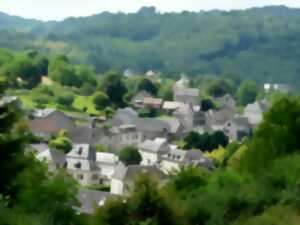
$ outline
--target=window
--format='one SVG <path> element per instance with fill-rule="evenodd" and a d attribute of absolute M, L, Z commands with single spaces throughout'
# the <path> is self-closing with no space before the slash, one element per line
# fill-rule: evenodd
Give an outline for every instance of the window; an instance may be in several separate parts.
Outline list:
<path fill-rule="evenodd" d="M 74 167 L 78 169 L 82 168 L 81 167 L 81 163 L 79 162 L 78 162 L 74 164 Z"/>
<path fill-rule="evenodd" d="M 80 180 L 84 180 L 83 179 L 84 176 L 81 174 L 77 174 L 77 177 L 76 178 Z"/>
<path fill-rule="evenodd" d="M 80 146 L 77 153 L 80 155 L 82 154 L 83 150 L 82 146 L 81 148 Z"/>
<path fill-rule="evenodd" d="M 92 180 L 97 180 L 98 178 L 98 174 L 93 174 L 92 176 Z"/>

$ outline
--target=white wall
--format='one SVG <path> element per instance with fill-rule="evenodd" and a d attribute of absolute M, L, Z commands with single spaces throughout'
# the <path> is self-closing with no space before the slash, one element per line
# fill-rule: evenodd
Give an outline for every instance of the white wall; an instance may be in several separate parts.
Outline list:
<path fill-rule="evenodd" d="M 153 165 L 158 162 L 159 158 L 158 160 L 158 154 L 144 151 L 140 150 L 139 151 L 142 157 L 142 160 L 140 164 L 143 165 L 147 166 L 149 165 Z"/>
<path fill-rule="evenodd" d="M 110 192 L 113 194 L 119 195 L 123 195 L 123 193 L 124 183 L 121 181 L 113 178 L 112 180 L 111 178 L 111 187 Z"/>
<path fill-rule="evenodd" d="M 162 160 L 161 165 L 161 170 L 165 173 L 167 174 L 171 172 L 172 171 L 179 171 L 180 169 L 180 167 L 178 163 L 172 161 L 166 160 Z"/>

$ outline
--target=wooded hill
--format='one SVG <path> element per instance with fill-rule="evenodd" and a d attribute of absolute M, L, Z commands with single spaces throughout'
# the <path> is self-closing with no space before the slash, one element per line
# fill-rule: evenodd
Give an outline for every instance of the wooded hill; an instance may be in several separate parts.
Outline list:
<path fill-rule="evenodd" d="M 255 80 L 261 82 L 280 82 L 293 84 L 296 88 L 300 83 L 298 78 L 300 70 L 299 60 L 300 56 L 300 26 L 300 10 L 281 7 L 254 8 L 249 10 L 225 12 L 221 11 L 169 13 L 163 14 L 156 12 L 155 8 L 142 8 L 139 12 L 128 14 L 120 13 L 116 14 L 105 12 L 93 16 L 80 18 L 70 18 L 60 22 L 43 22 L 0 14 L 0 47 L 9 48 L 15 50 L 34 49 L 57 54 L 66 54 L 74 62 L 86 63 L 94 66 L 97 72 L 103 72 L 113 68 L 121 70 L 129 68 L 137 72 L 144 72 L 148 70 L 156 70 L 174 76 L 184 72 L 190 75 L 204 75 L 208 74 L 221 75 L 227 74 Z"/>

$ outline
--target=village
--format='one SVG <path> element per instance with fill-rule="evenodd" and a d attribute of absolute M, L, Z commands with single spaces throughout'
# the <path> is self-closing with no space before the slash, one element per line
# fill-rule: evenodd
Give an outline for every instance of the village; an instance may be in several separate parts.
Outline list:
<path fill-rule="evenodd" d="M 39 140 L 31 144 L 28 153 L 33 153 L 37 160 L 47 163 L 50 172 L 62 169 L 75 179 L 81 187 L 78 196 L 81 206 L 77 209 L 79 213 L 92 214 L 95 205 L 102 206 L 107 199 L 128 195 L 130 188 L 136 177 L 142 175 L 153 176 L 162 183 L 167 179 L 169 175 L 186 166 L 201 167 L 213 172 L 215 166 L 213 160 L 204 154 L 205 149 L 182 149 L 176 143 L 192 131 L 201 134 L 222 131 L 227 137 L 229 142 L 240 142 L 247 138 L 251 138 L 253 131 L 263 119 L 263 115 L 270 107 L 270 103 L 264 99 L 247 105 L 242 113 L 237 112 L 235 99 L 229 94 L 213 99 L 218 103 L 218 108 L 203 111 L 198 103 L 200 98 L 198 89 L 189 87 L 189 79 L 183 75 L 173 86 L 174 101 L 165 101 L 153 97 L 145 90 L 140 91 L 132 99 L 133 107 L 119 108 L 113 118 L 93 117 L 74 117 L 56 109 L 47 108 L 43 109 L 36 109 L 28 114 L 30 130 Z M 50 138 L 60 132 L 65 132 L 72 142 L 72 148 L 67 154 L 48 145 Z M 129 146 L 137 148 L 141 157 L 140 164 L 126 164 L 118 159 L 119 151 Z M 157 118 L 140 118 L 136 110 L 146 107 L 160 111 L 165 116 Z M 264 88 L 267 93 L 271 88 L 279 90 L 280 86 L 267 84 Z M 4 97 L 1 104 L 18 100 L 14 97 Z M 102 146 L 107 150 L 103 151 L 97 150 L 97 146 Z M 95 188 L 100 186 L 105 187 L 100 190 Z M 281 91 L 286 91 L 283 85 Z"/>

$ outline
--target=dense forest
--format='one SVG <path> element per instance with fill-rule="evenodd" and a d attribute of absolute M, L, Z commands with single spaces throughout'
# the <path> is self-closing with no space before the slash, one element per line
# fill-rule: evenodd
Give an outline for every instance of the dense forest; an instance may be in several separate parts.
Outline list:
<path fill-rule="evenodd" d="M 212 11 L 206 12 L 158 13 L 154 7 L 141 8 L 137 13 L 124 14 L 104 12 L 93 16 L 81 18 L 70 18 L 60 22 L 43 22 L 0 14 L 0 47 L 18 50 L 30 49 L 35 50 L 42 50 L 48 53 L 65 54 L 74 62 L 91 64 L 99 74 L 113 68 L 121 71 L 128 68 L 138 73 L 154 70 L 160 71 L 171 76 L 184 72 L 192 76 L 212 74 L 217 75 L 229 74 L 245 78 L 249 78 L 259 82 L 280 82 L 298 85 L 298 74 L 300 70 L 298 49 L 300 45 L 299 37 L 300 31 L 299 27 L 300 17 L 299 10 L 282 7 L 275 7 L 255 8 L 243 11 Z"/>

